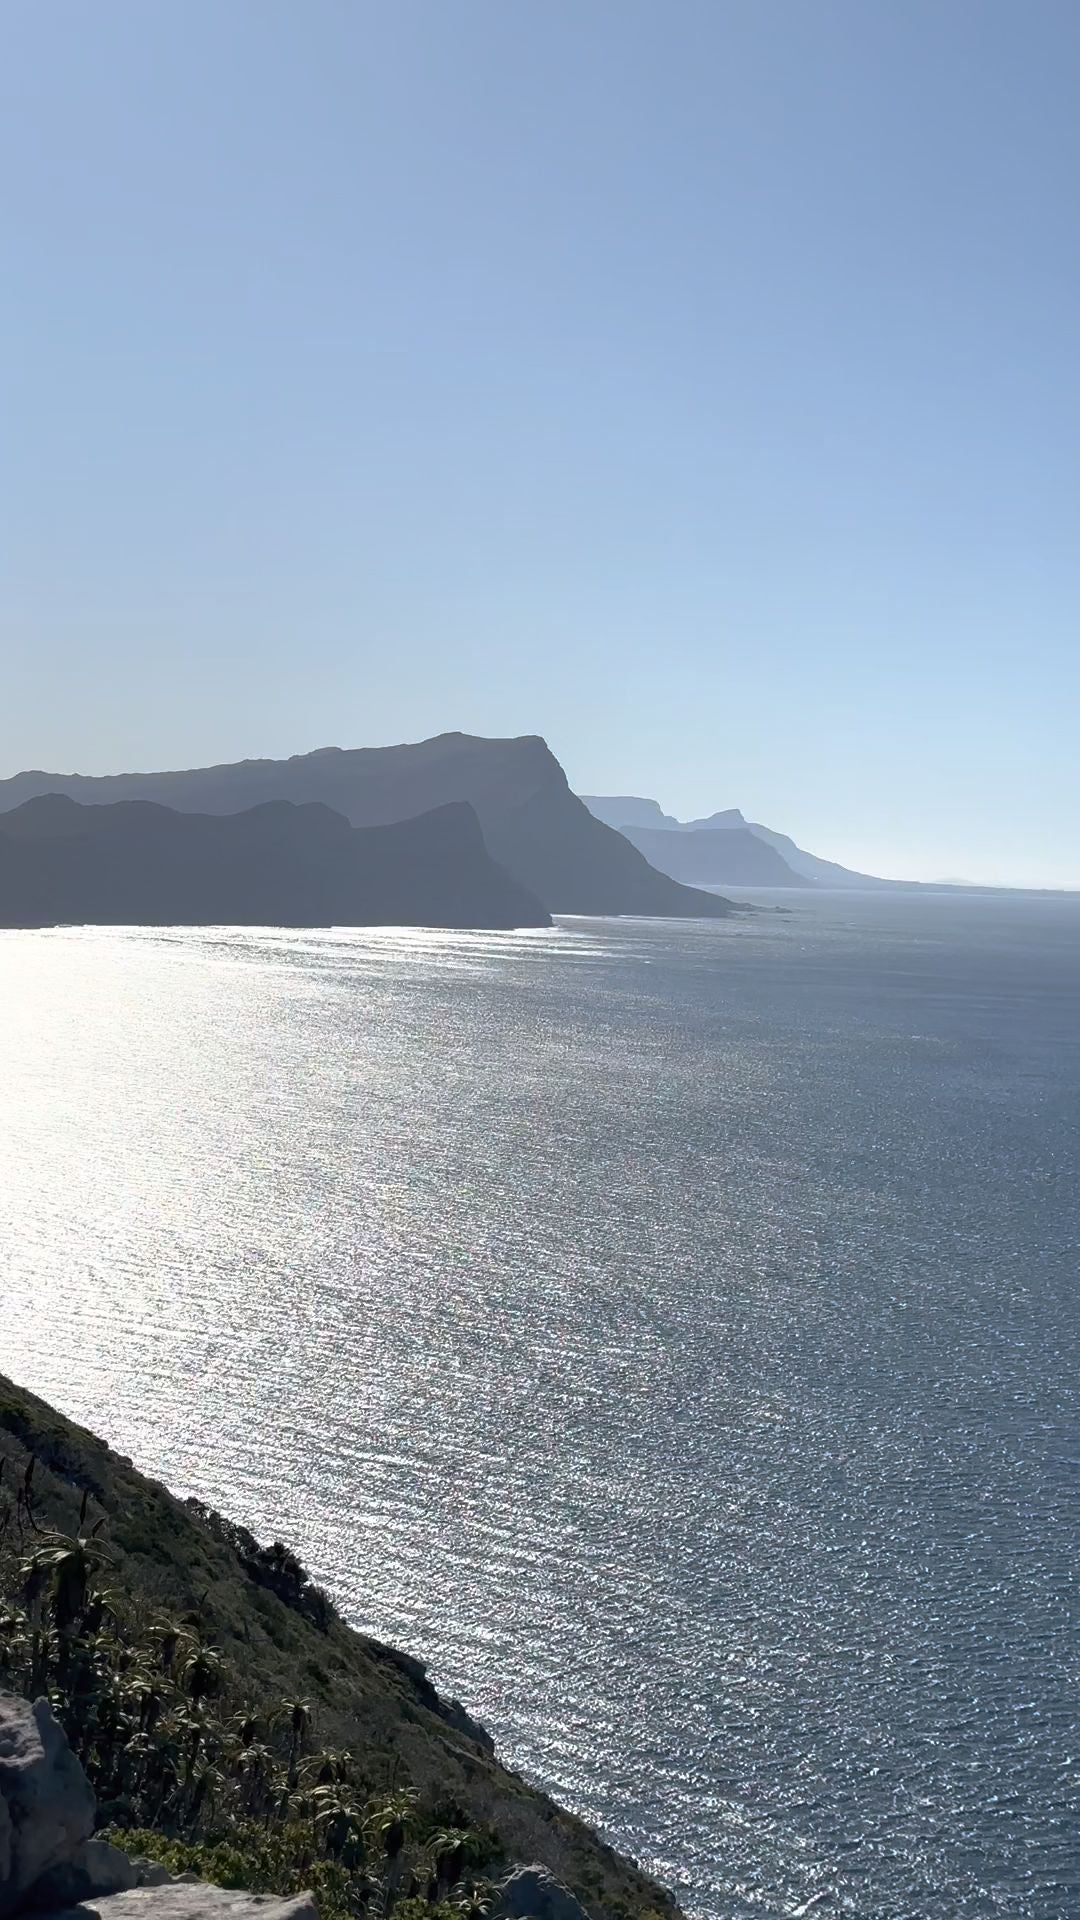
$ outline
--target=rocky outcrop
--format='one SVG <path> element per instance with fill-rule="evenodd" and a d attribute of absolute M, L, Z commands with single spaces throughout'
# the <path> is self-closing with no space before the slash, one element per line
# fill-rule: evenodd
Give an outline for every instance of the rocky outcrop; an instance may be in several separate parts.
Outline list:
<path fill-rule="evenodd" d="M 0 1920 L 26 1906 L 37 1882 L 75 1856 L 94 1830 L 95 1800 L 87 1779 L 47 1701 L 28 1702 L 13 1695 L 0 1695 Z"/>
<path fill-rule="evenodd" d="M 282 1897 L 218 1888 L 186 1875 L 175 1879 L 156 1863 L 134 1858 L 92 1834 L 96 1816 L 95 1799 L 85 1774 L 48 1702 L 0 1693 L 0 1920 L 151 1920 L 319 1920 L 317 1905 L 310 1892 Z M 542 1865 L 529 1865 L 512 1871 L 499 1888 L 498 1920 L 590 1920 L 576 1896 Z"/>
<path fill-rule="evenodd" d="M 367 1644 L 375 1656 L 395 1667 L 410 1679 L 424 1703 L 446 1723 L 472 1740 L 487 1754 L 494 1755 L 494 1741 L 487 1729 L 471 1716 L 460 1701 L 439 1694 L 429 1678 L 426 1664 L 415 1656 L 375 1639 L 368 1638 Z"/>
<path fill-rule="evenodd" d="M 542 1866 L 532 1865 L 519 1867 L 503 1882 L 499 1890 L 497 1920 L 589 1920 L 589 1916 L 575 1895 Z"/>
<path fill-rule="evenodd" d="M 306 1893 L 284 1898 L 225 1890 L 190 1879 L 175 1880 L 156 1864 L 131 1858 L 109 1843 L 91 1838 L 96 1816 L 95 1799 L 81 1764 L 45 1699 L 30 1703 L 18 1696 L 0 1693 L 0 1920 L 47 1915 L 57 1920 L 319 1920 L 314 1898 Z"/>
<path fill-rule="evenodd" d="M 31 1890 L 28 1904 L 40 1912 L 65 1909 L 92 1897 L 128 1891 L 144 1883 L 143 1867 L 150 1869 L 151 1863 L 136 1862 L 120 1849 L 102 1840 L 90 1839 L 38 1879 Z M 172 1878 L 165 1869 L 155 1869 L 160 1883 Z"/>
<path fill-rule="evenodd" d="M 318 1909 L 313 1896 L 307 1893 L 284 1897 L 223 1889 L 200 1881 L 174 1881 L 166 1886 L 144 1887 L 106 1897 L 90 1899 L 55 1916 L 55 1920 L 318 1920 Z"/>
<path fill-rule="evenodd" d="M 104 1532 L 110 1557 L 107 1581 L 134 1615 L 195 1613 L 204 1641 L 228 1651 L 229 1694 L 256 1703 L 264 1717 L 304 1687 L 310 1691 L 321 1746 L 353 1752 L 361 1779 L 385 1780 L 388 1764 L 417 1792 L 424 1808 L 451 1804 L 465 1825 L 492 1837 L 491 1851 L 476 1863 L 485 1879 L 503 1876 L 514 1862 L 538 1863 L 586 1902 L 594 1920 L 680 1919 L 677 1906 L 665 1890 L 578 1819 L 491 1755 L 491 1736 L 434 1692 L 420 1665 L 406 1656 L 397 1658 L 343 1621 L 280 1542 L 267 1547 L 223 1516 L 172 1495 L 89 1432 L 0 1374 L 0 1468 L 5 1494 L 32 1478 L 35 1520 L 44 1531 L 72 1536 L 89 1528 Z M 139 1808 L 139 1825 L 154 1826 L 149 1808 Z"/>

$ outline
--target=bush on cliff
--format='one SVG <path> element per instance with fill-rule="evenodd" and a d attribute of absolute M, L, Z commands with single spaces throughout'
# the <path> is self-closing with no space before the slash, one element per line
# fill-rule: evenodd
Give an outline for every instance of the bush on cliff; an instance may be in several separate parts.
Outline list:
<path fill-rule="evenodd" d="M 14 1496 L 0 1503 L 0 1687 L 32 1697 L 47 1696 L 85 1770 L 115 1841 L 179 1871 L 192 1870 L 219 1884 L 283 1894 L 311 1887 L 318 1893 L 325 1920 L 389 1913 L 402 1901 L 419 1902 L 425 1914 L 451 1906 L 457 1920 L 479 1920 L 487 1906 L 487 1885 L 478 1870 L 501 1857 L 497 1835 L 474 1828 L 457 1808 L 422 1802 L 414 1790 L 366 1775 L 356 1753 L 320 1747 L 314 1739 L 311 1708 L 302 1700 L 281 1701 L 268 1710 L 245 1701 L 234 1671 L 208 1637 L 197 1609 L 178 1616 L 139 1605 L 110 1582 L 111 1556 L 99 1529 L 69 1537 L 42 1530 L 36 1517 L 32 1467 Z M 310 1605 L 307 1582 L 288 1572 L 301 1604 Z"/>
<path fill-rule="evenodd" d="M 281 1891 L 317 1880 L 331 1920 L 394 1909 L 394 1920 L 417 1920 L 412 1900 L 424 1908 L 483 1906 L 486 1882 L 520 1860 L 540 1862 L 600 1920 L 679 1920 L 671 1897 L 586 1825 L 498 1761 L 489 1738 L 459 1706 L 439 1696 L 418 1660 L 347 1626 L 285 1545 L 261 1546 L 250 1533 L 195 1502 L 180 1501 L 91 1434 L 0 1375 L 0 1687 L 50 1695 L 87 1766 L 107 1820 L 126 1830 L 150 1829 L 162 1845 L 242 1851 L 246 1885 Z"/>

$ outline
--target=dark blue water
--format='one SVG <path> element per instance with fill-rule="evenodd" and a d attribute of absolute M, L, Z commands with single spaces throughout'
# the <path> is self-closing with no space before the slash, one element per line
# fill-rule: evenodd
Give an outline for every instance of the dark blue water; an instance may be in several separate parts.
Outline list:
<path fill-rule="evenodd" d="M 820 896 L 731 925 L 566 922 L 549 937 L 78 932 L 0 937 L 0 1256 L 4 1267 L 3 1364 L 163 1475 L 267 1531 L 288 1531 L 355 1620 L 415 1647 L 494 1729 L 505 1752 L 658 1869 L 696 1914 L 1046 1920 L 1080 1914 L 1077 1285 L 1080 1221 L 1080 902 L 1064 900 Z"/>

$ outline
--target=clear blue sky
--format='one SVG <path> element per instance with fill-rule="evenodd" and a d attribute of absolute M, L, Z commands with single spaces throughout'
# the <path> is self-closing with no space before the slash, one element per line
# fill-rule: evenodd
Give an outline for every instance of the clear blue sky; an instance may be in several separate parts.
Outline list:
<path fill-rule="evenodd" d="M 821 852 L 898 873 L 1080 885 L 1080 112 L 1080 4 L 1072 0 L 120 0 L 8 0 L 2 91 L 2 677 L 0 773 L 31 765 L 101 771 L 416 738 L 444 729 L 545 734 L 579 788 L 645 792 L 684 815 L 735 803 Z"/>

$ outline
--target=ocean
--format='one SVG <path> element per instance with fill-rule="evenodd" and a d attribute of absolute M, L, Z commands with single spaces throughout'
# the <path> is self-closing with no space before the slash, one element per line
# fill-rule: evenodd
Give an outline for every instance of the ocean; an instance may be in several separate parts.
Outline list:
<path fill-rule="evenodd" d="M 1080 1913 L 1080 1424 L 1076 1295 L 1080 1246 L 1080 901 L 1060 897 L 819 894 L 761 897 L 753 913 L 722 923 L 570 920 L 522 935 L 103 929 L 0 934 L 0 1365 L 173 1486 L 295 1546 L 353 1623 L 417 1652 L 494 1732 L 502 1754 L 633 1852 L 705 1920 L 844 1914 L 864 1920 L 1063 1920 Z"/>

